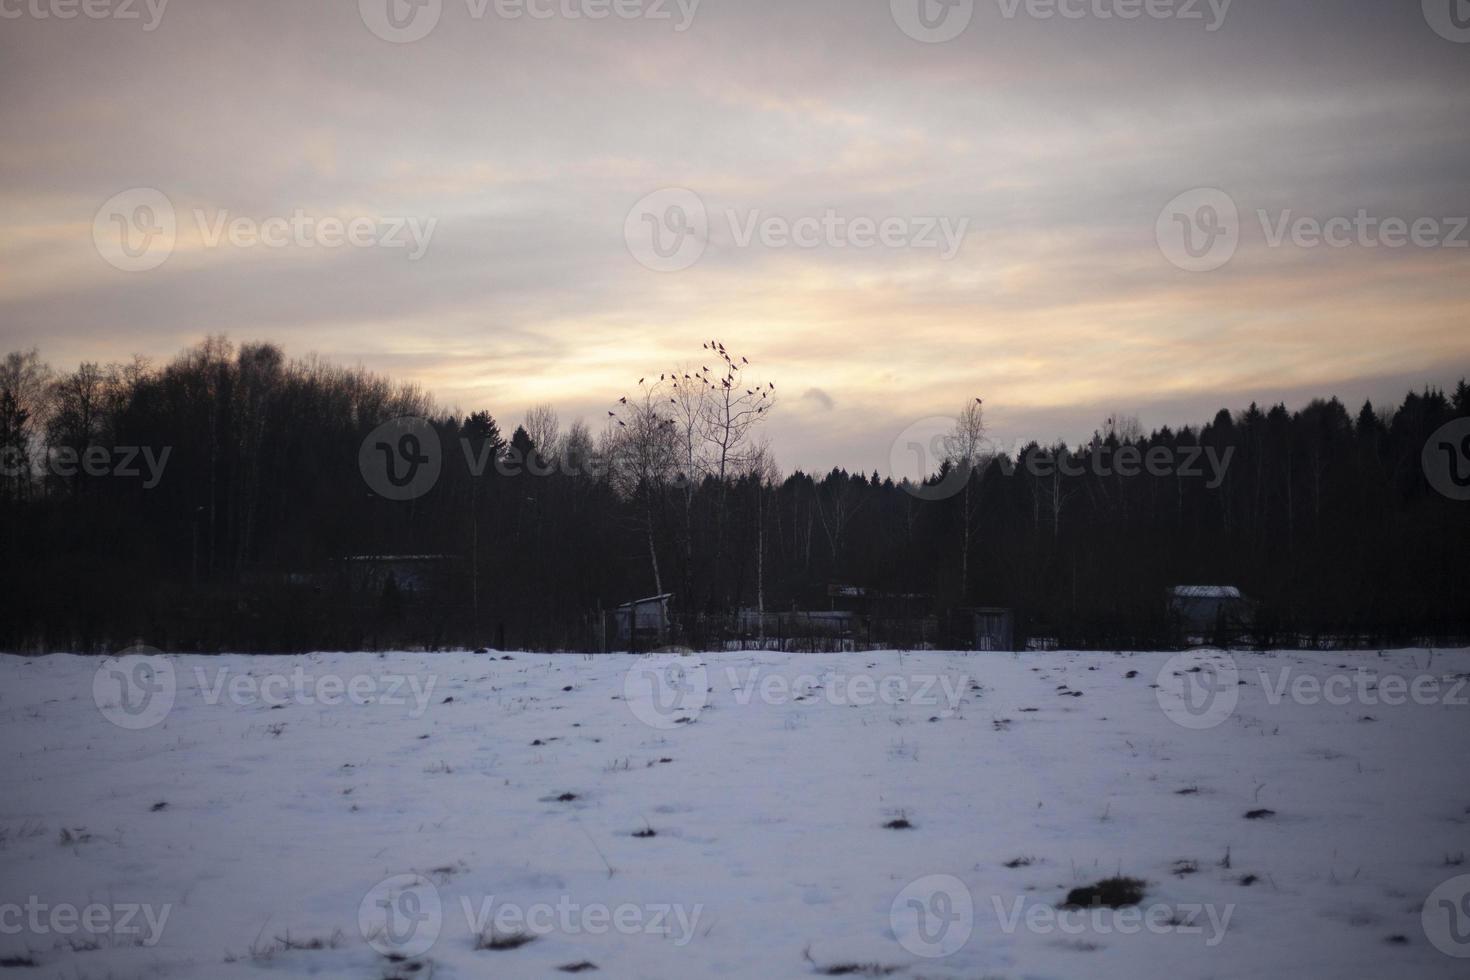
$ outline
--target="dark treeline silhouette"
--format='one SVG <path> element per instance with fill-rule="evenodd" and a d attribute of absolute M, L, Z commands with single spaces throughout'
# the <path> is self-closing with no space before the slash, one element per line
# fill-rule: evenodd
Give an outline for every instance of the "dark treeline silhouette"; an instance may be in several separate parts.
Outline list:
<path fill-rule="evenodd" d="M 1019 633 L 1074 647 L 1159 647 L 1178 642 L 1163 597 L 1172 584 L 1233 584 L 1256 602 L 1256 641 L 1294 643 L 1329 637 L 1383 644 L 1470 635 L 1470 505 L 1435 492 L 1420 464 L 1427 438 L 1449 420 L 1470 414 L 1470 391 L 1410 393 L 1396 409 L 1350 411 L 1336 400 L 1220 414 L 1203 426 L 1150 433 L 1113 419 L 1088 445 L 977 452 L 975 471 L 947 462 L 920 488 L 846 470 L 779 477 L 761 450 L 723 456 L 718 467 L 683 465 L 675 419 L 622 407 L 597 438 L 580 425 L 560 434 L 553 417 L 506 434 L 491 414 L 449 415 L 414 388 L 312 359 L 290 362 L 276 347 L 209 340 L 158 369 L 141 363 L 52 374 L 35 354 L 11 354 L 0 368 L 0 649 L 113 651 L 138 642 L 169 650 L 294 650 L 454 645 L 596 650 L 612 605 L 668 591 L 684 643 L 708 644 L 739 632 L 737 610 L 829 609 L 831 585 L 855 586 L 911 616 L 945 617 L 956 608 L 999 605 L 1014 610 Z M 441 445 L 442 473 L 413 500 L 389 500 L 365 479 L 359 451 L 379 425 L 407 415 L 425 418 Z M 1150 454 L 1170 471 L 1122 476 L 1115 464 Z M 1229 460 L 1216 480 L 1205 459 Z"/>

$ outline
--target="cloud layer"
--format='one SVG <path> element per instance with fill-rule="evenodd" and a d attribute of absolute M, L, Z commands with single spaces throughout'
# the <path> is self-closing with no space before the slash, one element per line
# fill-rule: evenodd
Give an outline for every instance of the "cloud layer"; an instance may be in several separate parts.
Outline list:
<path fill-rule="evenodd" d="M 1226 404 L 1327 393 L 1384 398 L 1470 371 L 1470 231 L 1445 242 L 1454 218 L 1470 211 L 1470 46 L 1437 34 L 1418 3 L 1264 2 L 1147 4 L 1171 16 L 1124 18 L 1130 0 L 977 1 L 964 32 L 943 44 L 917 41 L 901 28 L 921 1 L 933 23 L 938 0 L 685 0 L 440 1 L 423 8 L 388 0 L 318 4 L 171 0 L 156 18 L 56 17 L 56 0 L 8 0 L 0 30 L 2 202 L 9 217 L 0 244 L 0 330 L 7 347 L 38 345 L 54 364 L 169 353 L 209 332 L 265 340 L 417 379 L 445 402 L 512 420 L 540 400 L 590 418 L 648 371 L 698 356 L 700 340 L 717 335 L 792 393 L 770 425 L 783 466 L 887 468 L 890 440 L 914 419 L 953 410 L 982 394 L 1000 439 L 1082 437 L 1114 410 L 1140 413 L 1146 424 L 1194 422 Z M 422 259 L 393 248 L 233 245 L 208 233 L 239 217 L 254 226 L 298 214 L 322 218 L 437 221 Z M 93 229 L 103 202 L 135 187 L 161 190 L 178 218 L 172 254 L 151 272 L 123 272 L 100 256 Z M 708 215 L 708 243 L 690 268 L 662 273 L 639 264 L 625 237 L 631 207 L 663 187 L 693 190 Z M 1157 237 L 1161 208 L 1193 188 L 1220 188 L 1239 210 L 1234 257 L 1211 273 L 1180 269 Z M 1271 229 L 1303 217 L 1322 222 L 1363 212 L 1375 219 L 1442 220 L 1438 245 L 1272 245 Z M 819 234 L 810 247 L 788 239 L 834 214 L 844 222 L 965 221 L 959 253 Z M 412 44 L 382 40 L 368 25 L 404 23 L 437 10 L 432 31 Z"/>

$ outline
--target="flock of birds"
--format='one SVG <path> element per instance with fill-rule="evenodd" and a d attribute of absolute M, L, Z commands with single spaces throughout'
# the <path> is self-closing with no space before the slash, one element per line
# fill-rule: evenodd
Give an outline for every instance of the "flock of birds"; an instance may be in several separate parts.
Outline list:
<path fill-rule="evenodd" d="M 702 349 L 715 352 L 727 365 L 724 376 L 716 382 L 711 380 L 710 368 L 706 365 L 691 373 L 668 372 L 660 373 L 658 384 L 669 383 L 676 389 L 680 387 L 680 379 L 691 385 L 697 382 L 708 388 L 725 390 L 733 393 L 736 389 L 737 372 L 750 363 L 746 357 L 740 355 L 739 364 L 720 341 L 712 340 L 702 344 Z M 745 397 L 765 399 L 775 390 L 774 382 L 768 382 L 764 388 L 760 386 L 745 389 Z M 607 414 L 619 427 L 626 428 L 626 423 L 611 409 Z M 660 421 L 660 426 L 671 426 L 675 424 L 673 418 Z M 762 414 L 770 405 L 756 405 L 756 414 Z M 639 387 L 644 387 L 648 380 L 646 376 L 638 380 Z M 629 400 L 624 396 L 619 399 L 619 404 L 626 406 Z M 678 405 L 678 398 L 670 397 L 670 404 Z"/>

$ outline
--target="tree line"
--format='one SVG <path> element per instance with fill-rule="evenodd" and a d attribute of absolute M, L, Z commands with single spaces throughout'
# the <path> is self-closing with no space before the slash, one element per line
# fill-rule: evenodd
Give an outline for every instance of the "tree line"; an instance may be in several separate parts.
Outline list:
<path fill-rule="evenodd" d="M 1298 410 L 1252 405 L 1197 425 L 1144 432 L 1134 419 L 1110 418 L 1082 445 L 994 446 L 977 397 L 923 451 L 934 466 L 922 482 L 851 471 L 780 473 L 761 432 L 777 403 L 777 386 L 717 339 L 682 364 L 655 367 L 610 401 L 598 431 L 579 421 L 564 428 L 550 406 L 534 408 L 508 435 L 490 411 L 448 412 L 415 386 L 312 358 L 290 360 L 276 345 L 208 339 L 158 367 L 143 361 L 54 372 L 35 351 L 10 353 L 0 365 L 0 649 L 112 651 L 137 643 L 173 650 L 291 650 L 502 645 L 538 649 L 597 649 L 612 605 L 668 592 L 682 641 L 705 646 L 741 633 L 739 610 L 829 609 L 835 584 L 862 590 L 863 615 L 950 618 L 955 610 L 991 605 L 1013 609 L 1019 633 L 1071 647 L 1159 647 L 1178 642 L 1163 596 L 1172 584 L 1235 584 L 1254 601 L 1256 643 L 1404 642 L 1470 636 L 1470 504 L 1439 491 L 1424 471 L 1429 437 L 1470 412 L 1470 391 L 1420 390 L 1388 409 L 1319 399 Z"/>

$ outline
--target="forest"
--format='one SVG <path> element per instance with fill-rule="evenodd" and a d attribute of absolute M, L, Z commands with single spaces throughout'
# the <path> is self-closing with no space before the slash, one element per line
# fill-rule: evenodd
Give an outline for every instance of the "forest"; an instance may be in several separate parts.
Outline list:
<path fill-rule="evenodd" d="M 1470 504 L 1437 490 L 1424 471 L 1425 442 L 1447 423 L 1470 415 L 1468 386 L 1408 392 L 1399 405 L 1348 407 L 1328 396 L 1299 408 L 1223 408 L 1211 419 L 1145 433 L 1132 418 L 1110 418 L 1081 446 L 1027 444 L 1005 452 L 988 441 L 980 399 L 958 412 L 922 485 L 874 473 L 778 471 L 761 430 L 780 393 L 720 341 L 705 341 L 689 364 L 653 370 L 625 393 L 611 393 L 600 431 L 578 421 L 563 429 L 553 408 L 540 406 L 512 427 L 487 411 L 449 412 L 416 387 L 312 357 L 292 360 L 276 345 L 208 339 L 160 366 L 141 361 L 55 372 L 35 350 L 9 353 L 0 368 L 0 650 L 110 652 L 138 643 L 183 652 L 493 647 L 594 651 L 604 644 L 607 610 L 639 597 L 670 593 L 677 641 L 702 646 L 740 637 L 740 610 L 830 609 L 841 590 L 862 590 L 874 621 L 944 617 L 971 606 L 1013 609 L 1018 633 L 1072 648 L 1166 648 L 1179 642 L 1163 596 L 1181 582 L 1238 585 L 1255 605 L 1251 643 L 1412 643 L 1470 637 Z"/>

